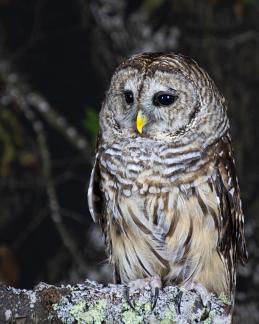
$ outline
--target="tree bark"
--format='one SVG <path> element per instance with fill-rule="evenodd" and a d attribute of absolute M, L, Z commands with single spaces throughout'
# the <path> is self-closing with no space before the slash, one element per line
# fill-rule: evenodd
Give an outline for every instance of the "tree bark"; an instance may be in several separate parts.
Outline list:
<path fill-rule="evenodd" d="M 231 323 L 231 306 L 226 297 L 222 295 L 218 298 L 214 295 L 209 293 L 181 288 L 174 286 L 168 286 L 161 290 L 157 302 L 156 306 L 152 312 L 151 307 L 151 293 L 148 289 L 136 293 L 131 297 L 134 304 L 134 310 L 128 303 L 125 298 L 125 287 L 122 285 L 108 285 L 108 287 L 87 280 L 82 284 L 72 285 L 57 287 L 42 283 L 38 284 L 33 290 L 23 290 L 5 286 L 0 286 L 0 323 L 17 323 L 21 324 L 30 323 L 123 323 L 127 324 L 148 323 Z"/>

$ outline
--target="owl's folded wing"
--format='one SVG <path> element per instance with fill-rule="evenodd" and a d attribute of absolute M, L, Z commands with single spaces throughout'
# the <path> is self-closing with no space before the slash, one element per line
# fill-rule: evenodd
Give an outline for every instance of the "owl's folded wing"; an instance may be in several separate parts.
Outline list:
<path fill-rule="evenodd" d="M 244 219 L 240 196 L 240 192 L 235 170 L 235 166 L 232 154 L 231 146 L 229 137 L 225 137 L 220 154 L 221 156 L 217 165 L 216 176 L 214 182 L 217 194 L 220 214 L 220 224 L 221 222 L 220 230 L 219 251 L 225 256 L 227 255 L 230 249 L 233 249 L 235 259 L 239 259 L 243 265 L 247 260 L 247 252 L 244 234 Z"/>
<path fill-rule="evenodd" d="M 100 189 L 100 172 L 98 163 L 99 163 L 98 159 L 98 155 L 97 153 L 95 160 L 91 174 L 88 190 L 88 204 L 90 212 L 91 215 L 94 221 L 96 222 L 100 221 L 102 214 L 102 193 Z"/>

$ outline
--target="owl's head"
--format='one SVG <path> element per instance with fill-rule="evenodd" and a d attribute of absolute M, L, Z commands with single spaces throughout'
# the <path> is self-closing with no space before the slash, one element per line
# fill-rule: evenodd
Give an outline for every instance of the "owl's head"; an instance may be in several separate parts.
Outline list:
<path fill-rule="evenodd" d="M 125 61 L 115 71 L 100 114 L 100 121 L 102 132 L 105 138 L 113 139 L 119 136 L 126 137 L 147 137 L 153 139 L 178 140 L 187 136 L 208 138 L 208 136 L 219 132 L 220 125 L 227 121 L 226 112 L 224 106 L 224 99 L 220 94 L 215 85 L 206 72 L 200 68 L 196 62 L 181 55 L 157 53 L 146 53 L 136 55 Z"/>

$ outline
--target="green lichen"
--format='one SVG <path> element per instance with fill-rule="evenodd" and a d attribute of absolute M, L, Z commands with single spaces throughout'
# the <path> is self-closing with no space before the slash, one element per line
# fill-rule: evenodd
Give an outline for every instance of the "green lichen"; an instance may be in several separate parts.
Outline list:
<path fill-rule="evenodd" d="M 223 293 L 222 292 L 219 296 L 219 298 L 223 303 L 227 305 L 231 305 L 231 302 L 227 296 Z"/>
<path fill-rule="evenodd" d="M 174 318 L 174 313 L 168 308 L 167 308 L 164 314 L 164 317 L 162 321 L 161 320 L 161 324 L 171 324 L 176 323 L 175 316 Z"/>
<path fill-rule="evenodd" d="M 135 310 L 134 310 L 126 303 L 123 304 L 123 310 L 122 319 L 123 323 L 128 324 L 133 324 L 131 323 L 138 324 L 143 323 L 143 317 L 144 316 L 140 315 L 139 311 L 142 305 L 140 302 L 136 302 L 135 306 Z"/>
<path fill-rule="evenodd" d="M 145 313 L 151 312 L 151 303 L 145 303 L 144 307 Z"/>
<path fill-rule="evenodd" d="M 215 319 L 216 314 L 215 310 L 213 310 L 209 313 L 209 317 L 204 321 L 204 324 L 209 324 L 213 323 L 214 317 Z"/>
<path fill-rule="evenodd" d="M 88 308 L 86 308 L 86 303 L 85 301 L 81 301 L 81 302 L 75 305 L 70 309 L 70 313 L 74 318 L 76 322 L 81 324 L 85 323 L 88 324 L 92 323 L 96 324 L 100 324 L 104 321 L 105 317 L 106 300 L 100 300 L 100 301 L 93 305 L 92 305 Z"/>

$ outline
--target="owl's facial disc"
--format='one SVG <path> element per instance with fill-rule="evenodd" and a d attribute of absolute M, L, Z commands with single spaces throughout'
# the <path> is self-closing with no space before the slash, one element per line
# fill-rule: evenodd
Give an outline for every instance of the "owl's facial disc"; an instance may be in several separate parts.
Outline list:
<path fill-rule="evenodd" d="M 154 106 L 159 107 L 165 107 L 169 106 L 173 104 L 177 98 L 177 95 L 173 94 L 173 89 L 170 89 L 170 91 L 160 91 L 154 94 L 153 98 L 153 102 Z M 141 134 L 145 125 L 148 123 L 148 119 L 146 115 L 145 116 L 141 110 L 140 110 L 137 115 L 136 124 L 137 131 Z"/>
<path fill-rule="evenodd" d="M 157 70 L 143 79 L 142 86 L 136 100 L 137 111 L 135 123 L 136 123 L 136 129 L 141 136 L 158 137 L 168 134 L 178 134 L 188 128 L 194 111 L 198 101 L 195 85 L 182 74 L 178 72 L 173 73 L 169 73 Z"/>
<path fill-rule="evenodd" d="M 100 126 L 103 138 L 111 140 L 129 138 L 134 139 L 140 137 L 157 140 L 174 140 L 185 143 L 188 138 L 198 138 L 202 141 L 207 141 L 207 136 L 221 132 L 221 125 L 227 125 L 225 107 L 223 97 L 219 94 L 215 85 L 205 72 L 194 62 L 184 57 L 171 53 L 167 54 L 155 53 L 146 53 L 134 56 L 120 65 L 113 76 L 100 113 Z"/>
<path fill-rule="evenodd" d="M 106 105 L 113 121 L 113 125 L 112 129 L 124 136 L 158 138 L 169 135 L 177 134 L 185 128 L 190 122 L 191 117 L 198 100 L 195 85 L 180 72 L 172 70 L 170 73 L 158 69 L 150 71 L 148 70 L 144 72 L 137 69 L 128 68 L 122 70 L 115 74 L 112 80 L 107 99 Z"/>

